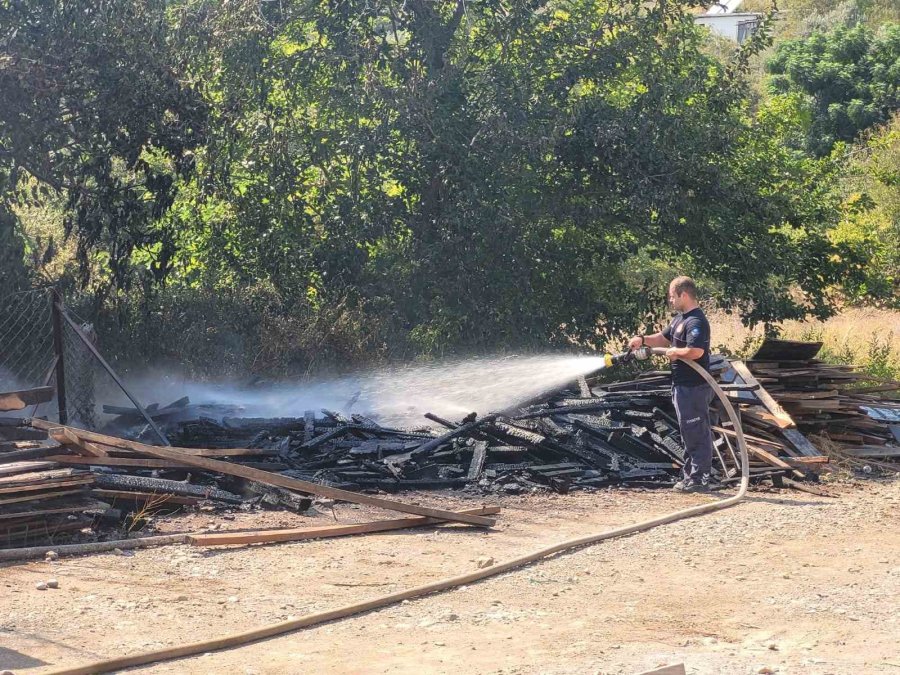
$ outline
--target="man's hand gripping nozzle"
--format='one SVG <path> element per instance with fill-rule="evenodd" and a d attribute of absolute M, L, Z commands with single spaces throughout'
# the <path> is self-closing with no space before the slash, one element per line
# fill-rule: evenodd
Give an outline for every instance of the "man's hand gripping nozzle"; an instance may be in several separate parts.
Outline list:
<path fill-rule="evenodd" d="M 651 351 L 649 347 L 644 346 L 632 351 L 628 351 L 615 354 L 604 354 L 604 363 L 606 368 L 621 364 L 627 363 L 633 360 L 647 360 L 651 355 Z"/>

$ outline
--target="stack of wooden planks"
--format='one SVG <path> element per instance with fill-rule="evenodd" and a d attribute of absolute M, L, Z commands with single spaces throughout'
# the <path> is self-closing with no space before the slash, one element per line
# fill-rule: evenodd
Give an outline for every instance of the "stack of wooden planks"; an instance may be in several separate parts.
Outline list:
<path fill-rule="evenodd" d="M 900 390 L 900 382 L 874 378 L 852 365 L 830 365 L 816 358 L 822 345 L 818 342 L 799 342 L 767 339 L 746 365 L 754 378 L 763 385 L 771 400 L 783 411 L 783 415 L 772 414 L 770 407 L 765 410 L 772 416 L 758 415 L 752 421 L 781 429 L 794 429 L 823 446 L 853 457 L 900 460 L 900 398 L 889 398 Z M 794 425 L 782 424 L 788 417 Z"/>

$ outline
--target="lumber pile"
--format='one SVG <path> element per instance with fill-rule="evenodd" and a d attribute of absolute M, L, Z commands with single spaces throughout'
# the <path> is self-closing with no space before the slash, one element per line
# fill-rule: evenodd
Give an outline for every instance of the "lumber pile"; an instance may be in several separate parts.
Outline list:
<path fill-rule="evenodd" d="M 407 489 L 465 488 L 485 492 L 517 493 L 543 489 L 560 491 L 624 484 L 643 486 L 669 485 L 676 479 L 685 455 L 670 398 L 670 373 L 655 370 L 628 382 L 604 384 L 596 378 L 582 379 L 518 410 L 478 417 L 475 412 L 461 420 L 447 420 L 428 414 L 427 425 L 412 429 L 391 428 L 363 415 L 344 415 L 330 410 L 308 411 L 300 418 L 245 418 L 234 406 L 192 405 L 186 398 L 162 407 L 153 404 L 147 409 L 173 443 L 181 447 L 215 449 L 231 461 L 255 466 L 310 482 L 350 490 L 376 490 L 390 492 Z M 803 474 L 789 455 L 760 441 L 751 466 L 756 479 Z M 716 471 L 724 482 L 737 481 L 738 465 L 732 431 L 724 416 L 716 441 Z M 136 410 L 106 405 L 105 412 L 116 415 L 107 428 L 130 438 L 153 440 Z M 726 386 L 735 391 L 753 389 L 759 386 L 734 383 Z M 716 360 L 717 373 L 729 369 L 729 364 L 721 357 Z M 251 459 L 248 452 L 258 452 L 260 456 Z"/>
<path fill-rule="evenodd" d="M 361 414 L 346 415 L 332 410 L 308 411 L 301 417 L 243 417 L 240 406 L 190 402 L 186 397 L 165 405 L 149 405 L 145 412 L 162 428 L 175 447 L 151 446 L 155 436 L 145 417 L 133 407 L 103 406 L 110 420 L 101 434 L 36 419 L 0 418 L 0 547 L 24 546 L 97 531 L 104 522 L 136 524 L 148 511 L 197 507 L 216 509 L 277 508 L 304 511 L 315 496 L 373 505 L 427 519 L 483 525 L 490 521 L 481 515 L 429 509 L 370 495 L 410 490 L 453 488 L 484 494 L 516 494 L 541 490 L 566 491 L 620 485 L 648 487 L 672 485 L 679 474 L 685 453 L 670 398 L 669 370 L 643 372 L 627 382 L 603 382 L 599 375 L 580 379 L 516 409 L 449 420 L 429 414 L 418 428 L 396 428 Z M 714 358 L 713 371 L 739 409 L 751 456 L 751 479 L 799 488 L 798 479 L 812 478 L 830 459 L 819 447 L 825 438 L 851 456 L 892 460 L 900 455 L 900 403 L 884 396 L 899 383 L 872 383 L 852 366 L 833 366 L 816 359 L 819 344 L 767 341 L 748 362 Z M 726 484 L 740 480 L 735 432 L 724 413 L 714 414 L 715 476 Z M 46 394 L 17 394 L 3 399 L 20 405 Z"/>
<path fill-rule="evenodd" d="M 823 343 L 767 340 L 747 363 L 749 370 L 793 422 L 797 431 L 821 445 L 852 457 L 895 461 L 900 459 L 900 399 L 888 397 L 900 391 L 900 382 L 874 379 L 854 366 L 827 364 L 816 358 Z M 765 421 L 758 417 L 747 422 L 766 426 Z"/>

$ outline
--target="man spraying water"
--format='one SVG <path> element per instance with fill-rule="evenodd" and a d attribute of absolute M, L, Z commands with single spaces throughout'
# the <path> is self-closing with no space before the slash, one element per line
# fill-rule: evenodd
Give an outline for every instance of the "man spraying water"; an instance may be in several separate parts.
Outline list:
<path fill-rule="evenodd" d="M 678 492 L 708 492 L 711 488 L 711 471 L 713 448 L 710 414 L 710 405 L 715 395 L 712 389 L 697 372 L 681 360 L 693 360 L 709 371 L 711 332 L 709 322 L 698 305 L 696 284 L 689 276 L 678 276 L 669 285 L 668 300 L 677 314 L 666 328 L 656 334 L 635 336 L 628 343 L 629 350 L 635 351 L 643 347 L 668 347 L 666 354 L 672 366 L 672 398 L 686 452 L 683 470 L 683 479 L 673 487 Z"/>

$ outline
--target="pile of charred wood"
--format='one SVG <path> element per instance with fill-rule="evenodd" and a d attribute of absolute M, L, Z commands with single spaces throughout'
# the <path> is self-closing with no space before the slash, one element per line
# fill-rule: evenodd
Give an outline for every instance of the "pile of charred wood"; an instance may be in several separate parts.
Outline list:
<path fill-rule="evenodd" d="M 460 488 L 479 493 L 515 494 L 540 490 L 565 491 L 619 485 L 649 487 L 670 485 L 677 477 L 685 454 L 670 398 L 669 371 L 650 371 L 626 382 L 604 383 L 598 377 L 584 378 L 517 409 L 449 421 L 429 413 L 428 424 L 417 428 L 392 428 L 366 416 L 324 410 L 293 418 L 249 418 L 237 406 L 192 403 L 186 398 L 144 409 L 104 406 L 110 420 L 102 433 L 76 429 L 38 419 L 18 418 L 0 422 L 0 475 L 0 547 L 16 546 L 95 526 L 100 517 L 135 528 L 147 512 L 189 506 L 237 508 L 272 507 L 303 511 L 310 506 L 310 494 L 382 506 L 395 503 L 365 494 L 410 489 Z M 879 388 L 850 389 L 861 376 L 849 368 L 815 362 L 815 345 L 769 341 L 747 362 L 714 358 L 713 370 L 733 401 L 738 403 L 751 455 L 751 478 L 804 489 L 797 479 L 812 478 L 830 460 L 805 434 L 863 448 L 877 447 L 882 458 L 896 452 L 898 428 L 876 415 L 900 409 L 900 403 L 875 398 Z M 739 463 L 734 431 L 723 412 L 715 426 L 714 472 L 725 485 L 739 480 Z M 175 447 L 154 446 L 157 429 L 149 428 L 148 416 Z M 435 514 L 409 510 L 422 517 Z"/>

